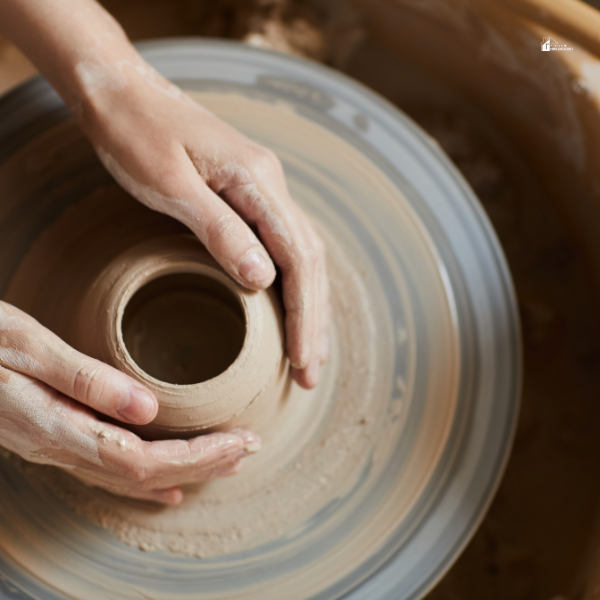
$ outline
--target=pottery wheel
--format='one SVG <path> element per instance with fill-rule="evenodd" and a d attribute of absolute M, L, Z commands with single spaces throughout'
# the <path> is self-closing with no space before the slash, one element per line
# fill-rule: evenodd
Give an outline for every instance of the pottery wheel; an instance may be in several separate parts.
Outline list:
<path fill-rule="evenodd" d="M 140 46 L 146 59 L 205 106 L 256 141 L 274 150 L 282 161 L 292 196 L 310 213 L 326 241 L 332 289 L 332 355 L 318 389 L 306 394 L 295 388 L 277 423 L 270 423 L 262 451 L 249 459 L 238 477 L 212 482 L 189 493 L 182 507 L 163 509 L 84 487 L 52 467 L 24 467 L 8 457 L 0 459 L 0 598 L 265 599 L 299 598 L 404 599 L 422 597 L 451 565 L 477 526 L 491 500 L 508 455 L 517 412 L 520 375 L 519 329 L 510 277 L 496 237 L 470 189 L 436 144 L 402 113 L 370 91 L 338 73 L 303 60 L 225 42 L 169 41 Z M 0 295 L 10 301 L 14 282 L 52 240 L 52 232 L 70 222 L 95 231 L 95 220 L 128 214 L 154 220 L 170 234 L 180 226 L 130 200 L 108 176 L 72 122 L 62 102 L 45 82 L 37 78 L 0 100 Z"/>

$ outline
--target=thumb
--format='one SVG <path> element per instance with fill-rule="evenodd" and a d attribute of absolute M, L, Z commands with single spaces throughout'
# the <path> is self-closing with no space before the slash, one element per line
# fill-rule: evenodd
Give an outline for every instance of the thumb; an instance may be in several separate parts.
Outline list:
<path fill-rule="evenodd" d="M 124 422 L 135 424 L 146 424 L 154 419 L 158 410 L 158 403 L 154 395 L 135 380 L 109 365 L 78 352 L 27 314 L 9 305 L 3 304 L 3 312 L 11 317 L 11 327 L 4 332 L 0 349 L 0 364 L 6 368 L 43 382 L 60 392 L 99 412 Z"/>

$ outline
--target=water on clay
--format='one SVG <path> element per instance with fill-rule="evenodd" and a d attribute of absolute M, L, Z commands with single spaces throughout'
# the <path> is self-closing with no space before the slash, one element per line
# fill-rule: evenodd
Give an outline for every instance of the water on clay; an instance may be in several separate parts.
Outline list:
<path fill-rule="evenodd" d="M 599 444 L 597 433 L 600 417 L 595 400 L 600 390 L 597 372 L 597 349 L 592 299 L 575 241 L 564 231 L 544 198 L 543 188 L 519 160 L 518 154 L 482 112 L 409 66 L 394 60 L 374 42 L 358 53 L 347 70 L 384 94 L 418 120 L 450 155 L 480 197 L 500 237 L 515 277 L 524 323 L 526 366 L 523 405 L 513 456 L 493 506 L 466 551 L 429 598 L 436 599 L 504 598 L 545 600 L 560 594 L 571 599 L 580 584 L 578 569 L 584 563 L 600 496 L 595 476 Z M 73 488 L 73 482 L 58 472 L 47 481 L 68 502 L 130 542 L 149 549 L 165 543 L 157 531 L 135 524 L 128 532 L 113 506 L 107 511 L 101 493 L 95 505 L 89 503 L 90 490 Z M 350 403 L 351 418 L 341 423 L 347 431 L 341 455 L 352 456 L 353 468 L 360 463 L 360 448 L 379 418 L 377 410 L 356 404 L 356 396 Z M 345 476 L 343 466 L 314 463 L 321 470 L 312 478 L 304 477 L 305 461 L 293 462 L 298 484 L 327 487 L 331 471 Z M 247 529 L 241 529 L 224 538 L 214 537 L 221 551 L 243 544 Z M 334 261 L 339 260 L 342 277 L 353 272 L 345 257 L 336 255 L 334 242 L 330 241 Z M 4 54 L 11 68 L 21 60 L 12 49 Z M 41 556 L 53 553 L 51 543 L 42 540 Z M 32 486 L 41 486 L 39 470 L 33 466 Z M 136 503 L 122 501 L 129 515 L 136 513 Z M 179 551 L 202 554 L 197 548 L 182 547 Z M 250 474 L 260 469 L 259 461 L 249 465 Z M 264 513 L 277 512 L 277 507 L 269 504 Z M 11 72 L 6 76 L 10 84 L 18 78 Z M 358 277 L 354 293 L 362 297 Z M 36 526 L 45 531 L 44 522 L 36 519 Z M 330 370 L 338 369 L 334 355 Z M 360 257 L 353 256 L 362 271 Z M 339 484 L 334 475 L 330 485 Z M 344 411 L 335 414 L 343 419 Z"/>

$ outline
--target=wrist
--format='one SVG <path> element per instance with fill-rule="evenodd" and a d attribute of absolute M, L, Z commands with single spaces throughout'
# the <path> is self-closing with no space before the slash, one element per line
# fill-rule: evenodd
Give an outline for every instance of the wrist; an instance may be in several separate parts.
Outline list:
<path fill-rule="evenodd" d="M 76 116 L 80 117 L 89 112 L 93 114 L 109 109 L 116 99 L 120 97 L 127 88 L 135 87 L 136 81 L 136 70 L 144 69 L 144 62 L 129 42 L 125 39 L 125 43 L 107 53 L 97 53 L 80 56 L 71 68 L 71 75 L 66 82 L 66 88 L 62 94 L 67 104 Z"/>
<path fill-rule="evenodd" d="M 99 125 L 104 126 L 116 119 L 143 114 L 158 113 L 165 109 L 164 103 L 177 102 L 186 107 L 197 109 L 197 105 L 175 85 L 165 78 L 143 59 L 130 43 L 129 48 L 112 57 L 81 62 L 76 66 L 76 95 L 70 107 L 86 133 L 90 135 L 91 131 Z"/>
<path fill-rule="evenodd" d="M 55 88 L 74 112 L 93 94 L 101 88 L 116 89 L 122 86 L 123 80 L 118 67 L 120 61 L 141 60 L 118 22 L 95 0 L 43 0 L 0 0 L 0 33 L 4 34 L 20 48 Z"/>

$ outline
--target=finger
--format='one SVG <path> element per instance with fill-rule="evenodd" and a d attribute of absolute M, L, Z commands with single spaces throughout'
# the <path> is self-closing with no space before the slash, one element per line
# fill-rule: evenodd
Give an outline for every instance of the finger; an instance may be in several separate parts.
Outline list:
<path fill-rule="evenodd" d="M 260 437 L 256 434 L 247 430 L 239 429 L 234 429 L 229 432 L 241 438 L 243 442 L 243 450 L 247 455 L 257 453 L 261 448 L 262 443 Z"/>
<path fill-rule="evenodd" d="M 271 256 L 282 272 L 283 298 L 286 315 L 286 350 L 298 382 L 305 387 L 313 387 L 317 383 L 319 360 L 315 369 L 315 357 L 321 354 L 321 298 L 320 287 L 317 283 L 324 259 L 320 241 L 312 229 L 308 220 L 292 200 L 287 189 L 283 170 L 276 156 L 268 149 L 246 142 L 239 152 L 245 156 L 237 162 L 221 160 L 222 166 L 204 174 L 208 186 L 223 196 L 235 211 L 251 224 L 257 227 L 262 241 Z M 202 164 L 196 160 L 198 171 L 202 173 Z"/>
<path fill-rule="evenodd" d="M 178 183 L 173 185 L 175 198 L 166 198 L 162 204 L 160 210 L 181 221 L 190 228 L 224 269 L 239 283 L 251 289 L 263 289 L 271 285 L 276 275 L 275 267 L 268 253 L 260 241 L 244 220 L 213 191 L 202 179 L 188 155 L 182 157 Z"/>
<path fill-rule="evenodd" d="M 315 386 L 318 380 L 318 373 L 323 313 L 321 286 L 322 257 L 317 247 L 312 243 L 306 232 L 310 227 L 303 216 L 298 219 L 300 230 L 304 230 L 304 241 L 301 236 L 298 241 L 291 245 L 278 262 L 282 271 L 283 299 L 286 312 L 286 351 L 291 363 L 295 380 L 304 387 L 311 388 Z M 264 242 L 270 248 L 270 242 Z"/>
<path fill-rule="evenodd" d="M 329 352 L 329 338 L 328 334 L 330 310 L 329 301 L 329 282 L 326 265 L 324 244 L 310 223 L 306 223 L 306 232 L 318 257 L 315 268 L 316 278 L 316 302 L 317 310 L 313 310 L 313 326 L 311 351 L 308 365 L 303 369 L 294 369 L 292 373 L 295 380 L 302 386 L 309 389 L 317 385 L 319 378 L 320 367 L 327 360 Z"/>
<path fill-rule="evenodd" d="M 183 499 L 183 490 L 178 486 L 172 486 L 167 488 L 155 489 L 145 489 L 138 487 L 124 487 L 121 485 L 112 483 L 111 481 L 105 481 L 95 476 L 90 476 L 86 473 L 79 471 L 74 471 L 73 474 L 84 483 L 89 486 L 98 488 L 115 495 L 134 499 L 154 502 L 167 505 L 175 505 L 180 504 Z"/>
<path fill-rule="evenodd" d="M 161 504 L 172 505 L 177 505 L 181 503 L 183 499 L 183 492 L 179 486 L 173 486 L 167 489 L 153 490 L 144 494 L 148 496 L 144 498 Z"/>
<path fill-rule="evenodd" d="M 316 351 L 311 353 L 311 358 L 309 364 L 303 369 L 292 369 L 292 377 L 302 386 L 309 389 L 317 385 L 319 378 L 319 372 L 321 365 L 325 363 L 328 358 L 329 352 L 329 318 L 330 314 L 329 297 L 329 283 L 327 275 L 325 261 L 319 263 L 319 271 L 317 277 L 317 289 L 320 295 L 321 301 L 321 310 L 315 315 L 313 339 L 318 345 Z M 316 245 L 321 246 L 320 240 L 316 240 Z M 320 250 L 324 253 L 324 248 Z"/>
<path fill-rule="evenodd" d="M 206 439 L 145 442 L 136 435 L 113 424 L 101 422 L 92 418 L 81 429 L 87 433 L 95 435 L 102 468 L 89 464 L 73 473 L 87 484 L 102 488 L 118 495 L 170 503 L 175 502 L 177 494 L 174 490 L 182 485 L 207 480 L 214 469 L 230 467 L 243 455 L 243 440 L 238 436 L 218 433 L 202 436 Z M 159 499 L 170 494 L 166 490 L 171 490 L 175 499 Z"/>
<path fill-rule="evenodd" d="M 45 464 L 51 464 L 68 468 L 93 468 L 100 465 L 96 442 L 91 435 L 86 435 L 81 424 L 93 420 L 93 413 L 85 407 L 43 383 L 23 374 L 0 367 L 0 438 L 2 446 L 14 452 L 29 461 Z"/>
<path fill-rule="evenodd" d="M 323 258 L 310 233 L 310 225 L 307 219 L 291 199 L 286 187 L 283 172 L 278 162 L 272 162 L 268 157 L 262 166 L 253 168 L 253 172 L 239 172 L 224 189 L 228 202 L 249 222 L 257 226 L 264 245 L 282 271 L 283 297 L 286 314 L 286 350 L 294 369 L 304 369 L 312 359 L 311 354 L 317 354 L 319 344 L 313 340 L 321 302 L 316 283 Z"/>
<path fill-rule="evenodd" d="M 143 442 L 141 456 L 115 456 L 116 460 L 121 463 L 118 468 L 133 485 L 146 490 L 182 485 L 207 480 L 211 470 L 233 463 L 243 451 L 244 442 L 239 436 L 228 433 L 215 433 L 198 437 L 188 441 L 182 440 L 169 440 L 150 442 Z"/>
<path fill-rule="evenodd" d="M 154 395 L 133 379 L 108 365 L 79 353 L 27 314 L 10 305 L 0 302 L 0 365 L 43 382 L 66 395 L 106 415 L 129 423 L 144 424 L 153 420 L 158 410 L 158 403 Z"/>
<path fill-rule="evenodd" d="M 175 467 L 209 468 L 228 456 L 232 456 L 243 450 L 244 442 L 240 436 L 232 433 L 212 433 L 194 438 L 190 440 L 168 440 L 149 442 L 144 442 L 143 452 L 147 460 L 154 462 L 157 471 L 162 471 L 161 466 Z"/>
<path fill-rule="evenodd" d="M 312 389 L 318 384 L 319 369 L 320 365 L 319 364 L 318 359 L 313 358 L 307 367 L 300 369 L 292 368 L 291 374 L 293 379 L 302 387 L 306 389 Z"/>
<path fill-rule="evenodd" d="M 92 487 L 96 487 L 104 490 L 117 496 L 121 496 L 139 500 L 152 501 L 160 504 L 171 505 L 176 505 L 181 503 L 183 499 L 183 490 L 178 486 L 172 486 L 167 488 L 155 489 L 143 489 L 135 487 L 124 487 L 121 485 L 102 481 L 97 477 L 81 471 L 76 471 L 72 473 L 84 483 Z"/>
<path fill-rule="evenodd" d="M 225 467 L 218 468 L 211 472 L 210 478 L 220 478 L 229 477 L 238 474 L 243 467 L 243 463 L 240 459 L 233 464 Z"/>
<path fill-rule="evenodd" d="M 115 491 L 115 484 L 113 480 L 119 481 L 124 495 L 131 490 L 136 492 L 163 489 L 206 480 L 210 475 L 212 470 L 229 466 L 248 453 L 243 449 L 246 444 L 245 438 L 253 442 L 258 436 L 238 429 L 244 437 L 231 433 L 216 433 L 205 435 L 189 440 L 168 440 L 149 442 L 141 440 L 138 436 L 115 425 L 97 421 L 87 427 L 97 435 L 102 463 L 105 467 L 105 473 L 88 473 L 88 477 L 92 477 L 94 484 Z"/>
<path fill-rule="evenodd" d="M 319 348 L 319 361 L 321 365 L 328 360 L 329 354 L 329 331 L 331 310 L 330 301 L 330 287 L 326 260 L 322 260 L 321 266 L 319 286 L 321 297 L 321 304 L 322 308 L 321 313 L 320 328 L 318 332 L 320 337 Z M 321 252 L 326 255 L 324 244 L 321 241 Z"/>

